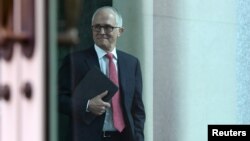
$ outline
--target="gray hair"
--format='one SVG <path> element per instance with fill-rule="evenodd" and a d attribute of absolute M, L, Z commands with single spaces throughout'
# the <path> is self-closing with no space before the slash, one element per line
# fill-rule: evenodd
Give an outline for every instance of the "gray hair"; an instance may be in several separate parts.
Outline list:
<path fill-rule="evenodd" d="M 116 25 L 118 27 L 122 27 L 123 23 L 122 17 L 116 8 L 109 6 L 103 6 L 105 7 L 98 8 L 95 12 L 92 17 L 92 23 L 93 25 L 94 18 L 98 12 L 104 9 L 108 9 L 112 10 L 115 15 Z"/>

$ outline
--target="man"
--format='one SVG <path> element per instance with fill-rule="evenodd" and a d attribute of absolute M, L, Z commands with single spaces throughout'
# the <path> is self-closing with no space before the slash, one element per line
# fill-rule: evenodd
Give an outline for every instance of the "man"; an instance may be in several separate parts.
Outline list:
<path fill-rule="evenodd" d="M 60 112 L 69 115 L 73 120 L 72 124 L 73 136 L 72 140 L 81 141 L 144 141 L 144 136 L 143 129 L 144 131 L 145 113 L 142 98 L 142 80 L 140 66 L 138 59 L 128 54 L 116 49 L 116 43 L 118 38 L 122 33 L 124 29 L 122 27 L 122 18 L 115 8 L 108 6 L 97 9 L 92 18 L 92 26 L 93 38 L 95 43 L 94 46 L 86 50 L 74 53 L 65 59 L 59 75 L 59 106 Z M 80 106 L 75 107 L 76 104 L 71 102 L 73 97 L 72 93 L 74 89 L 90 68 L 95 67 L 95 66 L 99 67 L 101 71 L 111 79 L 115 83 L 119 86 L 119 89 L 110 102 L 105 102 L 101 99 L 107 94 L 107 90 L 91 99 L 85 99 L 80 102 Z M 78 115 L 71 116 L 76 110 Z M 82 92 L 82 97 L 84 97 L 84 92 Z M 93 121 L 90 117 L 95 117 Z"/>

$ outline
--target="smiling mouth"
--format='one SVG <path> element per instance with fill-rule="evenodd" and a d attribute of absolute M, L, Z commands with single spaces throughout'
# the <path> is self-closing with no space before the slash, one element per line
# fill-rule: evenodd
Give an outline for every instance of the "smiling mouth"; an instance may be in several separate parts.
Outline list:
<path fill-rule="evenodd" d="M 100 37 L 97 39 L 102 40 L 108 39 L 108 37 Z"/>

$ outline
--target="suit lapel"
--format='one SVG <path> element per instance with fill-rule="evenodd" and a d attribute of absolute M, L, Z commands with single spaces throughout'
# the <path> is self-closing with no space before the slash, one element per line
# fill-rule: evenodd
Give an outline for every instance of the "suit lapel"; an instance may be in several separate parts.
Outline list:
<path fill-rule="evenodd" d="M 126 85 L 127 81 L 126 79 L 127 77 L 126 78 L 127 71 L 125 70 L 129 69 L 127 67 L 126 61 L 123 55 L 120 55 L 122 54 L 118 51 L 117 50 L 118 60 L 118 67 L 119 71 L 118 69 L 119 77 L 119 84 L 122 97 L 123 101 L 122 102 L 125 106 L 126 92 L 127 87 L 126 89 L 127 83 Z"/>
<path fill-rule="evenodd" d="M 93 67 L 95 67 L 100 68 L 100 64 L 99 64 L 97 55 L 95 50 L 94 47 L 91 47 L 89 51 L 88 56 L 86 59 L 86 62 L 89 68 L 89 69 Z"/>

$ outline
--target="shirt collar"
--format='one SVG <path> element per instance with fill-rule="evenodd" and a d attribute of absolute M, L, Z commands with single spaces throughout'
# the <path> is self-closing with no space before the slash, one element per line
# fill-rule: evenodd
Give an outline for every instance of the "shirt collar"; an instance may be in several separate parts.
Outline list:
<path fill-rule="evenodd" d="M 101 48 L 95 44 L 94 47 L 98 57 L 98 59 L 100 59 L 106 55 L 108 53 Z M 118 56 L 117 58 L 117 54 L 116 47 L 110 52 L 114 55 L 114 57 L 117 61 Z"/>

